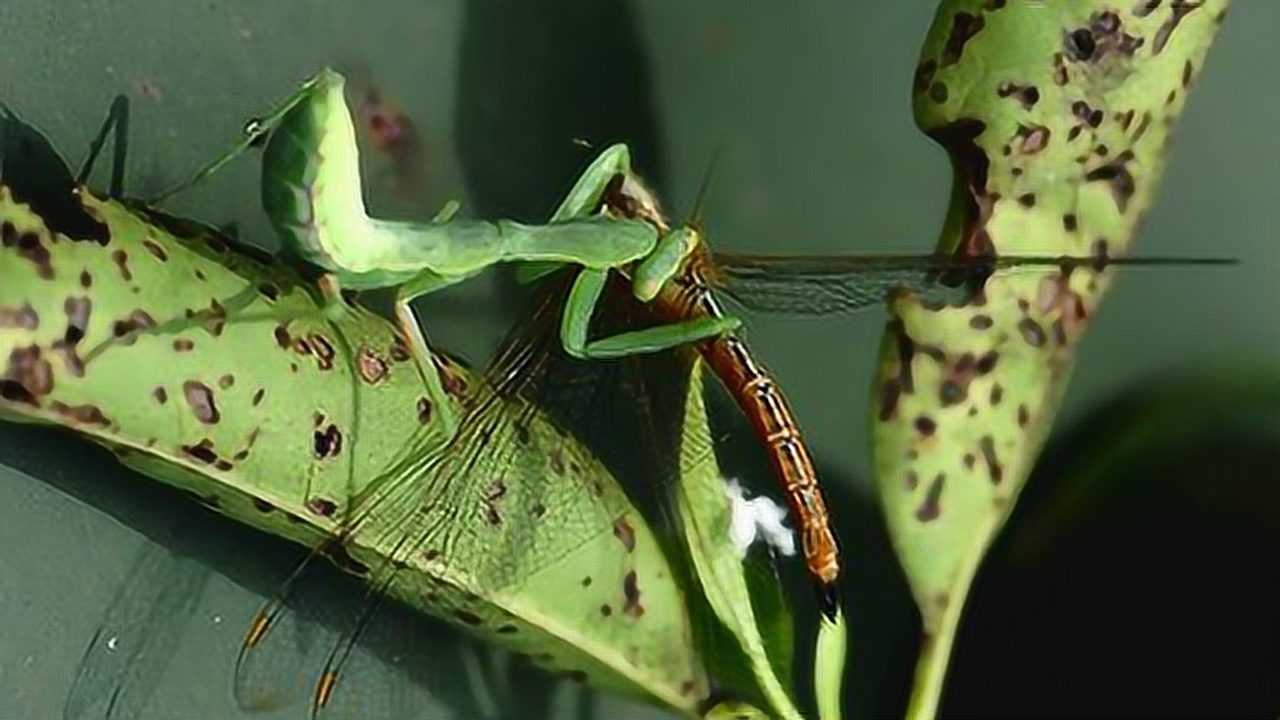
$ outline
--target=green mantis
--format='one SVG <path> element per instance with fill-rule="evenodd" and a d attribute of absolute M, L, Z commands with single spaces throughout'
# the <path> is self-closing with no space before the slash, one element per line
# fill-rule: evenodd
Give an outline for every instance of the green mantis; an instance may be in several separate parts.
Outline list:
<path fill-rule="evenodd" d="M 414 299 L 468 279 L 499 263 L 535 263 L 547 268 L 567 263 L 580 266 L 560 328 L 565 350 L 574 357 L 600 359 L 659 351 L 727 333 L 741 325 L 735 317 L 695 318 L 593 340 L 588 329 L 610 270 L 635 264 L 635 297 L 648 302 L 676 272 L 693 247 L 688 229 L 658 236 L 652 225 L 640 221 L 603 217 L 568 217 L 571 209 L 598 207 L 609 184 L 630 172 L 629 152 L 623 144 L 607 148 L 585 172 L 549 224 L 536 226 L 505 220 L 494 221 L 454 219 L 449 208 L 430 223 L 377 220 L 368 216 L 364 207 L 354 129 L 343 91 L 345 80 L 333 70 L 323 70 L 267 118 L 250 124 L 249 138 L 196 176 L 201 178 L 247 148 L 251 141 L 267 133 L 263 162 L 262 203 L 288 254 L 326 273 L 327 296 L 335 301 L 341 288 L 357 290 L 393 288 L 395 318 L 410 341 L 410 353 L 426 369 L 430 351 L 409 303 Z M 426 371 L 428 386 L 437 405 L 448 408 L 438 374 Z M 458 420 L 448 410 L 441 419 L 446 428 L 455 428 Z"/>

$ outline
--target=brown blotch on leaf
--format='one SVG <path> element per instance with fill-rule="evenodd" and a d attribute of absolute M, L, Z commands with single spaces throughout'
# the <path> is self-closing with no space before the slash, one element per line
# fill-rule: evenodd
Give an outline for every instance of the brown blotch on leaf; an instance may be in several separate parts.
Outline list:
<path fill-rule="evenodd" d="M 173 349 L 177 352 L 190 352 L 194 347 L 194 342 L 188 339 L 179 338 L 174 340 L 172 344 Z"/>
<path fill-rule="evenodd" d="M 942 52 L 941 58 L 943 67 L 955 64 L 961 59 L 965 45 L 971 39 L 985 27 L 985 21 L 983 17 L 965 12 L 958 12 L 953 16 L 951 30 Z"/>
<path fill-rule="evenodd" d="M 332 369 L 336 352 L 333 345 L 325 335 L 318 333 L 313 333 L 309 337 L 311 347 L 315 355 L 319 369 L 323 371 Z"/>
<path fill-rule="evenodd" d="M 916 418 L 914 422 L 915 429 L 922 435 L 927 437 L 933 435 L 936 430 L 936 422 L 927 416 L 921 415 Z"/>
<path fill-rule="evenodd" d="M 638 584 L 637 573 L 633 570 L 628 572 L 624 579 L 623 588 L 624 600 L 623 613 L 634 618 L 638 618 L 644 615 L 645 609 L 640 603 L 641 594 Z"/>
<path fill-rule="evenodd" d="M 233 374 L 225 374 L 218 379 L 218 384 L 221 389 L 230 389 L 234 384 L 235 380 Z"/>
<path fill-rule="evenodd" d="M 905 490 L 909 491 L 913 491 L 918 487 L 919 479 L 917 472 L 914 470 L 907 470 L 903 479 L 903 485 Z"/>
<path fill-rule="evenodd" d="M 430 422 L 432 414 L 432 404 L 428 398 L 424 396 L 418 399 L 416 407 L 418 421 L 424 425 Z"/>
<path fill-rule="evenodd" d="M 309 512 L 321 517 L 331 517 L 336 513 L 337 507 L 335 502 L 326 498 L 320 497 L 311 498 L 306 501 L 306 506 Z"/>
<path fill-rule="evenodd" d="M 999 352 L 992 350 L 984 354 L 977 362 L 975 368 L 977 374 L 982 375 L 990 373 L 995 367 L 999 359 Z"/>
<path fill-rule="evenodd" d="M 1004 82 L 999 85 L 997 89 L 998 96 L 1002 98 L 1016 98 L 1021 104 L 1024 110 L 1031 110 L 1040 98 L 1039 90 L 1033 85 L 1022 85 L 1012 82 Z"/>
<path fill-rule="evenodd" d="M 26 347 L 15 347 L 10 353 L 3 384 L 3 397 L 8 400 L 24 402 L 33 405 L 38 405 L 38 397 L 49 394 L 55 386 L 51 364 L 42 357 L 42 351 L 38 345 L 33 344 Z"/>
<path fill-rule="evenodd" d="M 993 321 L 991 317 L 983 314 L 977 314 L 970 318 L 969 325 L 972 329 L 979 330 L 985 330 L 993 326 Z"/>
<path fill-rule="evenodd" d="M 1079 100 L 1073 103 L 1071 108 L 1073 115 L 1082 122 L 1093 128 L 1098 128 L 1104 120 L 1104 115 L 1103 111 L 1092 107 L 1085 101 Z"/>
<path fill-rule="evenodd" d="M 50 405 L 51 409 L 61 415 L 79 423 L 107 427 L 111 423 L 97 406 L 88 404 L 74 406 L 70 406 L 58 401 L 53 401 Z"/>
<path fill-rule="evenodd" d="M 994 383 L 990 393 L 990 404 L 993 406 L 997 406 L 1001 402 L 1003 395 L 1003 387 L 998 383 Z"/>
<path fill-rule="evenodd" d="M 220 419 L 220 413 L 216 405 L 213 391 L 209 387 L 198 381 L 186 381 L 183 385 L 184 396 L 191 407 L 196 418 L 204 424 L 217 424 Z"/>
<path fill-rule="evenodd" d="M 967 469 L 971 469 L 975 466 L 976 462 L 976 457 L 971 453 L 966 453 L 963 457 L 963 462 L 966 468 Z"/>
<path fill-rule="evenodd" d="M 85 269 L 80 275 L 79 279 L 81 287 L 85 289 L 91 288 L 93 282 L 92 275 Z"/>
<path fill-rule="evenodd" d="M 1064 230 L 1068 232 L 1076 232 L 1078 225 L 1078 219 L 1076 215 L 1072 213 L 1064 214 L 1062 218 Z"/>
<path fill-rule="evenodd" d="M 918 66 L 914 74 L 913 87 L 916 93 L 927 91 L 932 83 L 933 79 L 938 67 L 936 61 L 931 59 L 924 62 Z"/>
<path fill-rule="evenodd" d="M 889 421 L 895 414 L 901 394 L 902 387 L 900 383 L 897 379 L 888 379 L 883 386 L 881 396 L 881 407 L 878 417 L 881 422 Z"/>
<path fill-rule="evenodd" d="M 264 398 L 265 394 L 265 388 L 258 388 L 254 393 L 252 397 L 251 402 L 252 406 L 258 406 Z"/>
<path fill-rule="evenodd" d="M 1127 211 L 1128 204 L 1135 191 L 1135 181 L 1126 164 L 1134 158 L 1132 151 L 1126 150 L 1115 157 L 1112 161 L 1089 172 L 1085 176 L 1086 182 L 1104 182 L 1109 184 L 1112 196 L 1121 215 Z"/>
<path fill-rule="evenodd" d="M 622 544 L 628 554 L 634 551 L 635 545 L 635 531 L 625 518 L 618 518 L 613 525 L 613 530 L 614 534 Z"/>
<path fill-rule="evenodd" d="M 0 236 L 0 242 L 5 247 L 13 247 L 17 249 L 17 254 L 35 265 L 38 276 L 46 280 L 53 279 L 54 275 L 50 252 L 44 245 L 39 235 L 33 232 L 16 233 L 16 228 L 10 223 L 6 221 L 3 226 L 3 232 Z"/>
<path fill-rule="evenodd" d="M 961 402 L 966 398 L 967 394 L 966 388 L 954 381 L 950 380 L 946 380 L 941 383 L 939 393 L 939 398 L 941 405 L 945 407 L 957 404 Z"/>
<path fill-rule="evenodd" d="M 929 98 L 939 104 L 945 103 L 949 97 L 949 92 L 945 83 L 938 81 L 932 84 L 929 89 Z"/>
<path fill-rule="evenodd" d="M 1044 330 L 1037 322 L 1030 318 L 1025 318 L 1019 322 L 1018 327 L 1020 334 L 1027 343 L 1033 347 L 1040 347 L 1044 345 L 1046 341 L 1046 336 Z"/>
<path fill-rule="evenodd" d="M 1030 126 L 1019 124 L 1014 137 L 1017 142 L 1016 145 L 1020 153 L 1024 155 L 1030 155 L 1038 153 L 1048 146 L 1052 135 L 1048 127 L 1036 124 Z"/>
<path fill-rule="evenodd" d="M 182 448 L 183 452 L 199 461 L 203 463 L 213 465 L 218 459 L 217 455 L 213 449 L 213 444 L 210 439 L 204 438 L 197 444 L 193 446 L 184 445 Z"/>
<path fill-rule="evenodd" d="M 1024 404 L 1020 404 L 1017 411 L 1017 421 L 1020 427 L 1026 427 L 1030 420 L 1029 410 Z"/>
<path fill-rule="evenodd" d="M 152 391 L 152 396 L 158 404 L 163 405 L 167 403 L 168 395 L 164 387 L 158 386 Z"/>
<path fill-rule="evenodd" d="M 125 319 L 114 321 L 112 328 L 112 334 L 121 344 L 130 345 L 136 341 L 137 335 L 156 326 L 156 322 L 149 313 L 141 309 L 134 309 Z"/>
<path fill-rule="evenodd" d="M 149 239 L 145 239 L 142 244 L 147 251 L 148 251 L 161 262 L 167 262 L 168 259 L 167 254 L 163 248 L 157 243 Z"/>
<path fill-rule="evenodd" d="M 29 330 L 34 330 L 38 328 L 39 322 L 38 314 L 30 303 L 25 302 L 17 308 L 12 307 L 0 306 L 0 328 L 8 327 Z"/>
<path fill-rule="evenodd" d="M 1190 86 L 1193 76 L 1193 65 L 1191 61 L 1187 60 L 1184 65 L 1181 80 L 1181 84 L 1184 89 Z"/>
<path fill-rule="evenodd" d="M 1162 4 L 1163 0 L 1139 0 L 1132 11 L 1135 16 L 1139 18 L 1145 17 L 1156 10 Z"/>
<path fill-rule="evenodd" d="M 482 619 L 473 613 L 465 610 L 457 610 L 453 613 L 457 619 L 465 624 L 474 626 L 478 626 L 482 624 Z"/>
<path fill-rule="evenodd" d="M 1185 17 L 1192 12 L 1199 9 L 1204 5 L 1203 1 L 1195 2 L 1188 0 L 1172 0 L 1170 7 L 1170 16 L 1157 30 L 1153 43 L 1153 55 L 1159 55 L 1164 49 L 1173 33 Z"/>
<path fill-rule="evenodd" d="M 604 617 L 610 617 L 612 614 L 612 610 L 611 606 L 606 603 L 601 605 L 600 610 L 600 614 Z"/>
<path fill-rule="evenodd" d="M 362 347 L 358 354 L 358 365 L 360 377 L 368 384 L 376 384 L 384 379 L 388 372 L 387 363 L 375 354 L 367 347 Z"/>
<path fill-rule="evenodd" d="M 127 282 L 132 280 L 132 274 L 128 265 L 128 254 L 123 250 L 117 249 L 111 253 L 111 258 L 117 267 L 123 280 Z"/>
<path fill-rule="evenodd" d="M 1017 198 L 1019 204 L 1026 208 L 1033 208 L 1036 203 L 1036 197 L 1034 193 L 1025 193 Z"/>
<path fill-rule="evenodd" d="M 285 325 L 277 325 L 273 331 L 273 335 L 276 342 L 279 347 L 286 350 L 292 346 L 292 338 Z"/>
<path fill-rule="evenodd" d="M 940 500 L 946 478 L 944 473 L 939 473 L 932 481 L 921 504 L 917 508 L 915 512 L 916 519 L 923 523 L 930 522 L 940 516 L 941 512 Z"/>
<path fill-rule="evenodd" d="M 988 469 L 991 482 L 996 485 L 1000 484 L 1003 477 L 1003 468 L 998 460 L 995 449 L 994 438 L 990 435 L 984 435 L 980 441 L 980 449 Z"/>

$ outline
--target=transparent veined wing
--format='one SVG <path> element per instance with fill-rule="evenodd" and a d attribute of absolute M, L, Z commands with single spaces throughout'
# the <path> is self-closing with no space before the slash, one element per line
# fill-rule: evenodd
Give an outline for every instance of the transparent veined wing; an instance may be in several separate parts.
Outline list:
<path fill-rule="evenodd" d="M 991 276 L 1022 272 L 1102 272 L 1112 267 L 1176 268 L 1235 264 L 1235 259 L 1207 257 L 1092 257 L 1010 256 L 969 258 L 937 255 L 820 255 L 804 256 L 715 253 L 711 282 L 729 297 L 750 310 L 769 313 L 810 316 L 853 313 L 885 302 L 894 292 L 908 292 L 929 303 L 952 304 L 963 302 L 977 293 Z"/>

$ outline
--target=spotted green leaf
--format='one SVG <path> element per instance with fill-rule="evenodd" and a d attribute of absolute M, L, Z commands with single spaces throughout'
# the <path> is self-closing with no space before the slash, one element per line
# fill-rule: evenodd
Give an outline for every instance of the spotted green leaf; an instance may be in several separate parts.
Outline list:
<path fill-rule="evenodd" d="M 917 125 L 948 151 L 956 172 L 951 203 L 938 248 L 967 254 L 1122 255 L 1128 251 L 1140 219 L 1155 197 L 1172 130 L 1228 5 L 1228 1 L 1024 2 L 997 0 L 943 0 L 925 41 L 915 79 L 914 110 Z M 962 307 L 938 308 L 908 296 L 896 299 L 882 343 L 872 411 L 875 473 L 892 537 L 922 615 L 926 635 L 911 712 L 915 718 L 934 715 L 949 650 L 969 584 L 988 546 L 1007 518 L 1051 424 L 1071 370 L 1075 347 L 1108 286 L 1110 277 L 1079 269 L 1057 273 L 1011 273 L 990 279 L 981 293 Z"/>
<path fill-rule="evenodd" d="M 702 660 L 694 645 L 684 594 L 650 527 L 596 457 L 516 400 L 487 404 L 494 419 L 509 413 L 526 424 L 504 423 L 490 442 L 513 450 L 504 457 L 465 453 L 438 430 L 420 375 L 393 326 L 351 302 L 327 310 L 314 285 L 195 223 L 43 181 L 69 173 L 50 166 L 47 178 L 13 177 L 8 156 L 0 201 L 0 409 L 3 419 L 59 425 L 108 447 L 126 464 L 241 522 L 312 547 L 345 532 L 343 569 L 368 577 L 398 560 L 390 595 L 503 647 L 532 656 L 548 668 L 692 714 L 709 693 Z M 482 403 L 492 392 L 464 368 L 441 356 L 453 403 Z M 603 618 L 604 603 L 623 610 Z"/>

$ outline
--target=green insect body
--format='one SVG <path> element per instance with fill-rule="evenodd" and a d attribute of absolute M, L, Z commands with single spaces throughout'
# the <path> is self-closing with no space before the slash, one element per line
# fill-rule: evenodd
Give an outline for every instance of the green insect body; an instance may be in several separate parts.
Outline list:
<path fill-rule="evenodd" d="M 474 467 L 445 430 L 401 335 L 392 325 L 346 300 L 332 306 L 289 268 L 251 257 L 203 226 L 78 192 L 78 212 L 102 230 L 96 237 L 68 236 L 66 218 L 43 217 L 12 187 L 0 185 L 0 272 L 0 358 L 7 358 L 0 386 L 0 411 L 4 419 L 65 426 L 107 447 L 132 468 L 193 494 L 201 502 L 235 519 L 309 546 L 343 536 L 344 568 L 376 582 L 395 564 L 389 595 L 555 669 L 689 712 L 707 695 L 707 677 L 693 644 L 684 595 L 653 533 L 607 470 L 585 449 L 516 399 L 488 403 L 489 389 L 466 371 L 443 357 L 436 360 L 455 411 L 478 404 L 489 408 L 476 424 L 519 438 L 485 437 L 496 446 L 517 448 L 507 456 L 473 455 Z M 522 424 L 487 422 L 509 412 L 528 419 Z"/>
<path fill-rule="evenodd" d="M 1228 6 L 1226 0 L 1115 3 L 1099 2 L 1031 3 L 949 0 L 941 4 L 923 48 L 915 82 L 914 109 L 918 126 L 947 149 L 956 172 L 952 198 L 939 249 L 969 255 L 1125 255 L 1157 188 L 1172 128 Z M 1079 268 L 1054 274 L 1011 274 L 991 278 L 978 296 L 964 306 L 940 308 L 906 296 L 893 302 L 873 395 L 874 465 L 889 526 L 921 611 L 927 638 L 918 680 L 915 716 L 932 716 L 947 652 L 968 586 L 984 552 L 1008 516 L 1048 431 L 1070 374 L 1074 349 L 1108 286 L 1108 276 Z"/>

